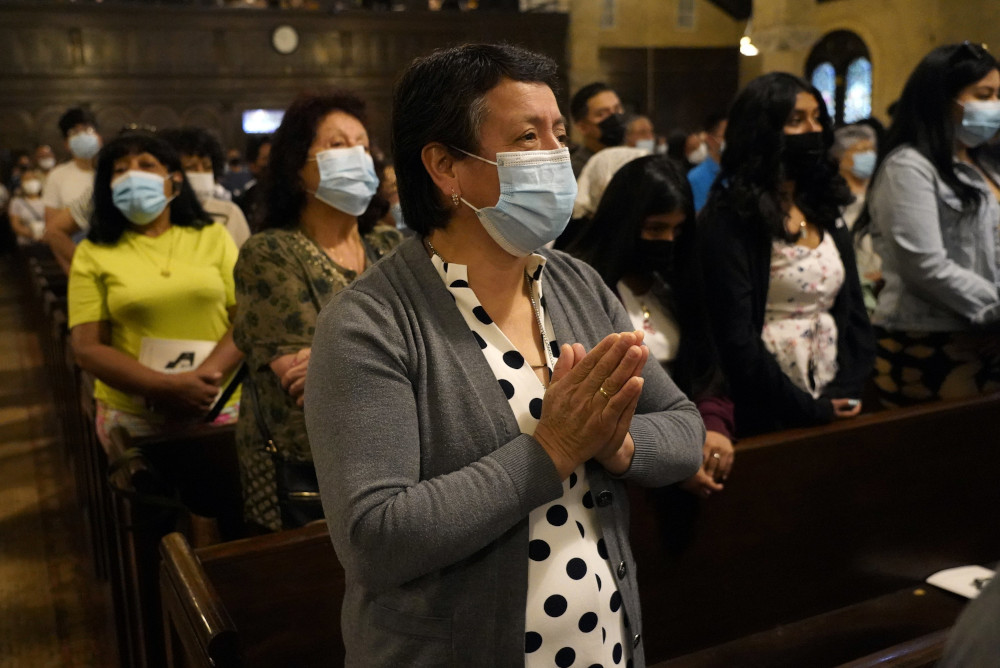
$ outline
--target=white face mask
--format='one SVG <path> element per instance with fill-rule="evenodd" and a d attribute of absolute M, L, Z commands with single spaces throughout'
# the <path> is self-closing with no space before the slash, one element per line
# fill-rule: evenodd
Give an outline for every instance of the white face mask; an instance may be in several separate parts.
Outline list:
<path fill-rule="evenodd" d="M 185 175 L 188 181 L 195 193 L 200 204 L 204 205 L 213 195 L 215 188 L 215 184 L 214 175 L 210 172 L 196 172 L 186 171 Z"/>
<path fill-rule="evenodd" d="M 32 179 L 22 182 L 21 186 L 26 194 L 30 196 L 36 196 L 41 192 L 42 184 L 40 180 L 36 179 Z"/>
<path fill-rule="evenodd" d="M 651 139 L 641 139 L 635 141 L 635 147 L 641 149 L 645 150 L 651 153 L 655 150 L 655 140 Z"/>
<path fill-rule="evenodd" d="M 687 159 L 691 164 L 696 165 L 704 161 L 709 156 L 707 144 L 703 141 L 702 141 L 697 149 L 687 154 Z"/>
<path fill-rule="evenodd" d="M 56 165 L 56 161 L 54 157 L 43 157 L 38 160 L 38 166 L 44 171 L 49 171 Z"/>

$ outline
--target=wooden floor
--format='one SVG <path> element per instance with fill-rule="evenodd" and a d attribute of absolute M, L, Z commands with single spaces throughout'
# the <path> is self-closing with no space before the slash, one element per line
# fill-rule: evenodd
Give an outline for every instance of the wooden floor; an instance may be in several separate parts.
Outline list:
<path fill-rule="evenodd" d="M 40 345 L 33 326 L 18 263 L 9 257 L 0 257 L 0 668 L 107 667 L 117 666 L 108 585 L 96 581 L 85 538 L 82 514 L 76 502 L 72 475 L 57 436 L 57 421 L 50 388 L 45 377 Z"/>

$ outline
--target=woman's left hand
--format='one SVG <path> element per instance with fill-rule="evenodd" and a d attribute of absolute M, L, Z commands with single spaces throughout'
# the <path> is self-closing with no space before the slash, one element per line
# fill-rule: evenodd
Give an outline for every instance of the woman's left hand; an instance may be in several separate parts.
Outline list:
<path fill-rule="evenodd" d="M 703 449 L 703 465 L 696 474 L 682 483 L 681 487 L 691 493 L 705 498 L 709 497 L 712 493 L 722 491 L 724 487 L 722 483 L 726 480 L 732 468 L 734 460 L 734 450 L 730 439 L 720 432 L 708 431 Z"/>
<path fill-rule="evenodd" d="M 304 406 L 304 393 L 306 376 L 311 352 L 311 348 L 305 348 L 296 353 L 292 361 L 291 365 L 280 378 L 281 385 L 290 396 L 295 399 L 298 406 Z"/>

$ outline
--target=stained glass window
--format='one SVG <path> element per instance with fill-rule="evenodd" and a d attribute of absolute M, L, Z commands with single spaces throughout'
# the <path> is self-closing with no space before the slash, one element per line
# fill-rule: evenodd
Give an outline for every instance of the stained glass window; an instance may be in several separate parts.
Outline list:
<path fill-rule="evenodd" d="M 831 118 L 836 118 L 836 108 L 835 104 L 836 94 L 836 75 L 834 66 L 829 62 L 823 62 L 816 67 L 811 75 L 812 83 L 820 92 L 824 100 Z"/>
<path fill-rule="evenodd" d="M 844 123 L 852 123 L 867 118 L 871 115 L 872 79 L 872 72 L 870 60 L 862 57 L 854 60 L 848 65 L 846 76 L 846 82 L 844 116 Z"/>

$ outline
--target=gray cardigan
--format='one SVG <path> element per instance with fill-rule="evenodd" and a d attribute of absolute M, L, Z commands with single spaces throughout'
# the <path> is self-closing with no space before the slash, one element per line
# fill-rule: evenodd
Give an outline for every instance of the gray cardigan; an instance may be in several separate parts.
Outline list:
<path fill-rule="evenodd" d="M 418 239 L 409 240 L 337 296 L 320 313 L 306 386 L 306 420 L 330 533 L 346 575 L 342 627 L 348 666 L 523 666 L 529 511 L 562 495 L 561 481 L 549 457 L 532 437 L 521 433 L 502 389 Z M 699 414 L 654 360 L 644 368 L 645 387 L 630 429 L 636 451 L 629 471 L 618 480 L 590 461 L 587 476 L 598 503 L 598 515 L 634 636 L 634 666 L 644 666 L 635 566 L 628 543 L 628 505 L 623 479 L 647 486 L 663 486 L 692 476 L 700 465 L 705 431 Z M 559 343 L 580 341 L 588 350 L 610 332 L 633 329 L 624 309 L 591 268 L 559 252 L 546 252 L 545 301 Z"/>

